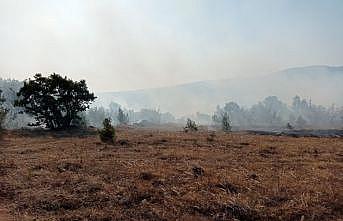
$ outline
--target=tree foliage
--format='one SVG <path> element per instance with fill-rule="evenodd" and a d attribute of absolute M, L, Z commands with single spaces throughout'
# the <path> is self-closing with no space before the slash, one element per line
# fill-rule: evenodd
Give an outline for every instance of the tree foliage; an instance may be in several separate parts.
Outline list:
<path fill-rule="evenodd" d="M 24 86 L 18 91 L 18 99 L 15 104 L 18 106 L 24 107 L 26 112 L 34 116 L 36 120 L 35 126 L 43 125 L 48 128 L 53 129 L 66 129 L 71 127 L 73 121 L 80 119 L 79 113 L 89 108 L 89 104 L 96 99 L 93 93 L 90 93 L 84 80 L 76 81 L 71 80 L 54 73 L 48 77 L 44 77 L 40 74 L 36 74 L 34 78 L 24 82 Z"/>
<path fill-rule="evenodd" d="M 14 106 L 15 100 L 17 100 L 18 99 L 17 94 L 24 83 L 23 82 L 12 79 L 1 79 L 0 77 L 0 87 L 2 91 L 2 97 L 6 100 L 2 103 L 2 107 L 7 110 L 6 111 L 6 117 L 4 121 L 3 126 L 4 128 L 13 129 L 23 128 L 27 127 L 30 122 L 31 124 L 34 120 L 32 117 L 25 113 L 23 112 L 24 108 L 20 107 Z"/>
<path fill-rule="evenodd" d="M 223 107 L 217 106 L 213 120 L 216 125 L 221 125 L 221 115 L 226 112 L 230 115 L 230 124 L 236 128 L 241 129 L 258 129 L 262 128 L 267 129 L 285 129 L 285 127 L 289 129 L 318 128 L 342 128 L 343 107 L 339 107 L 332 105 L 329 107 L 314 104 L 311 99 L 309 100 L 303 99 L 299 96 L 295 96 L 291 105 L 284 103 L 275 96 L 270 96 L 250 107 L 246 107 L 244 108 L 233 102 L 226 103 Z"/>
<path fill-rule="evenodd" d="M 107 143 L 111 143 L 112 145 L 115 141 L 115 130 L 111 123 L 111 119 L 109 118 L 105 118 L 103 122 L 103 129 L 102 129 L 98 131 L 100 138 L 101 141 Z"/>

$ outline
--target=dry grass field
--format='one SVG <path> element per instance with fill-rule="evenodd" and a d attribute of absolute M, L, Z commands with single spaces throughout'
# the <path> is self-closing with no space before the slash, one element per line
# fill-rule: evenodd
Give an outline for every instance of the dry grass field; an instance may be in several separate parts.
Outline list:
<path fill-rule="evenodd" d="M 219 133 L 213 134 L 206 132 L 191 133 L 129 129 L 120 129 L 117 133 L 117 142 L 114 146 L 101 143 L 95 134 L 81 137 L 50 133 L 6 132 L 0 144 L 0 211 L 0 220 L 9 220 L 10 216 L 17 220 L 242 220 L 297 220 L 342 220 L 343 214 L 343 138 L 301 138 L 253 135 L 238 132 L 229 134 Z"/>

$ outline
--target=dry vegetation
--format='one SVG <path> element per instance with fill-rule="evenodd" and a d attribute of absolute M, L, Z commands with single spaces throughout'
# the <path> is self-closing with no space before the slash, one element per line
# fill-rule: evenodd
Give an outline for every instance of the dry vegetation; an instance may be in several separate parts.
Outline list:
<path fill-rule="evenodd" d="M 221 134 L 212 134 L 205 132 L 192 133 L 172 132 L 162 132 L 143 130 L 122 129 L 117 132 L 118 140 L 114 146 L 101 143 L 96 135 L 81 137 L 75 136 L 71 137 L 64 134 L 7 132 L 1 141 L 0 152 L 0 204 L 19 220 L 247 220 L 341 220 L 343 215 L 343 138 L 299 138 L 251 135 L 241 133 Z"/>

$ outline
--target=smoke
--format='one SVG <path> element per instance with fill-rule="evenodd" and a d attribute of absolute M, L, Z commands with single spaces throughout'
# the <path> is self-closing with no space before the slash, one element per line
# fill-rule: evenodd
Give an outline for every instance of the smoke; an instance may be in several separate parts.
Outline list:
<path fill-rule="evenodd" d="M 210 114 L 220 105 L 234 101 L 245 107 L 249 107 L 268 96 L 273 95 L 290 104 L 291 98 L 297 95 L 327 106 L 334 104 L 338 106 L 343 105 L 342 94 L 343 73 L 342 68 L 333 71 L 325 66 L 268 74 L 285 68 L 318 64 L 337 65 L 343 64 L 343 31 L 340 27 L 343 16 L 343 5 L 341 1 L 319 1 L 308 3 L 292 0 L 287 2 L 262 0 L 257 2 L 245 1 L 232 1 L 178 0 L 172 1 L 148 0 L 144 1 L 136 0 L 62 0 L 58 1 L 40 0 L 17 1 L 13 0 L 1 0 L 0 5 L 0 77 L 24 80 L 39 72 L 45 74 L 56 72 L 76 80 L 85 79 L 91 91 L 95 91 L 100 98 L 97 103 L 105 106 L 114 101 L 129 109 L 139 110 L 143 108 L 158 109 L 164 112 L 170 112 L 179 117 L 200 112 Z M 157 88 L 148 90 L 136 90 L 142 88 Z M 123 91 L 115 93 L 101 93 L 101 92 Z"/>
<path fill-rule="evenodd" d="M 112 0 L 95 1 L 89 0 L 55 1 L 30 0 L 26 1 L 2 0 L 0 6 L 0 76 L 4 78 L 9 77 L 22 80 L 37 72 L 65 74 L 74 79 L 86 79 L 91 88 L 97 92 L 160 87 L 201 80 L 227 78 L 242 76 L 257 76 L 287 67 L 324 63 L 329 64 L 341 64 L 343 45 L 341 40 L 343 35 L 338 21 L 342 21 L 341 3 L 320 3 L 306 4 L 296 1 L 292 3 L 261 1 L 254 3 L 242 1 L 165 1 L 149 0 L 145 1 L 131 0 L 126 1 Z"/>
<path fill-rule="evenodd" d="M 291 104 L 293 96 L 297 95 L 328 107 L 334 105 L 338 107 L 343 106 L 343 88 L 340 86 L 343 82 L 343 67 L 315 66 L 309 67 L 295 68 L 273 73 L 263 76 L 248 78 L 237 78 L 197 82 L 169 87 L 112 93 L 99 93 L 98 105 L 107 105 L 114 100 L 127 108 L 138 110 L 145 108 L 158 108 L 162 111 L 172 113 L 179 117 L 188 114 L 195 114 L 196 112 L 211 113 L 215 110 L 217 105 L 221 105 L 230 102 L 236 102 L 245 107 L 249 107 L 268 96 L 275 95 L 288 104 Z"/>

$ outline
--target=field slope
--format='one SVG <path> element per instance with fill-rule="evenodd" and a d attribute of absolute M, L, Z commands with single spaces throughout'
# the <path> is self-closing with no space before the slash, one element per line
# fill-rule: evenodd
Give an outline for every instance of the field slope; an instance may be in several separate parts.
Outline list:
<path fill-rule="evenodd" d="M 16 220 L 246 220 L 341 220 L 343 208 L 343 140 L 339 138 L 300 138 L 253 135 L 241 133 L 224 134 L 168 132 L 146 130 L 122 129 L 118 132 L 118 143 L 114 146 L 100 143 L 95 134 L 81 137 L 50 133 L 36 134 L 17 132 L 7 132 L 0 144 L 0 203 Z"/>

